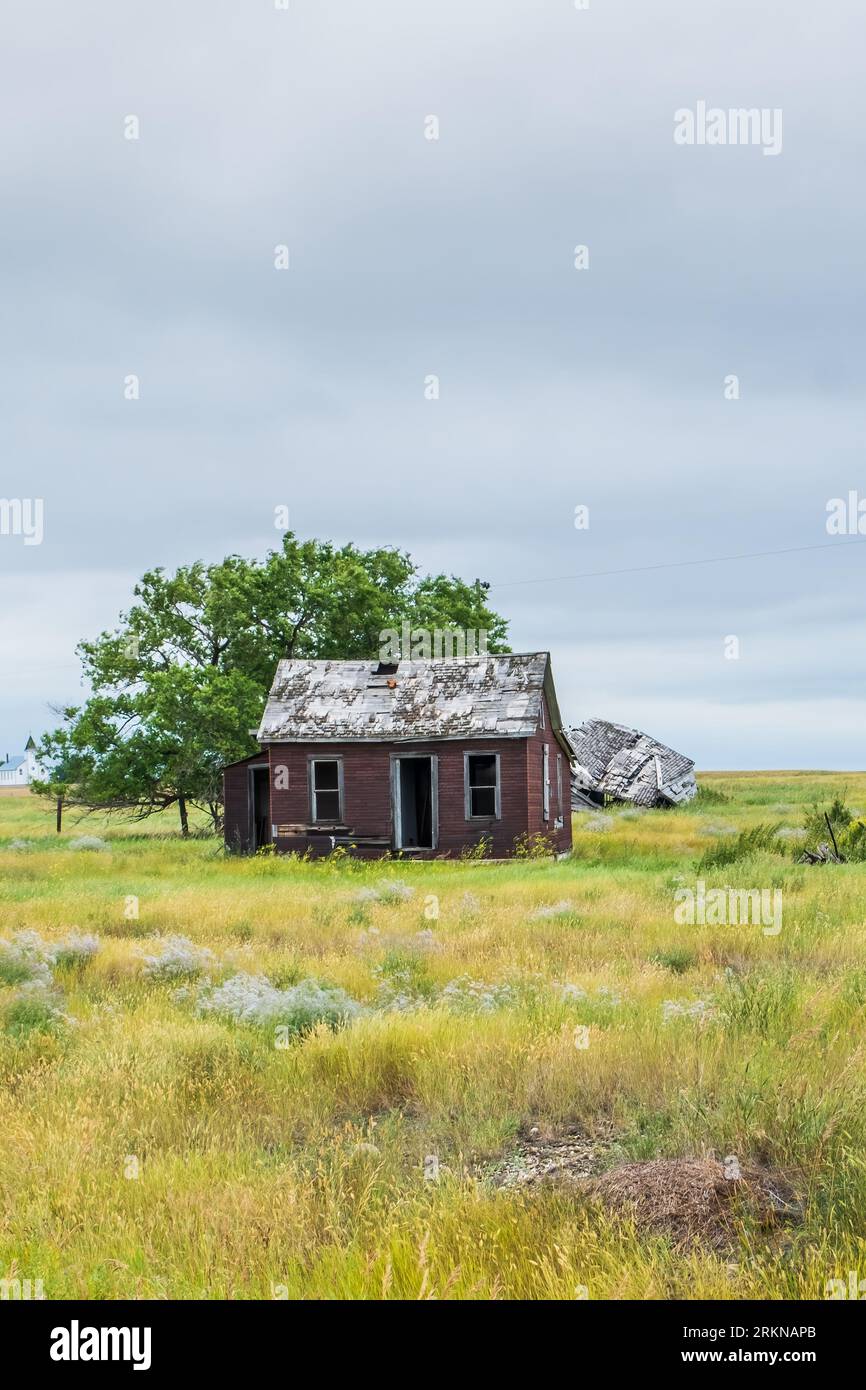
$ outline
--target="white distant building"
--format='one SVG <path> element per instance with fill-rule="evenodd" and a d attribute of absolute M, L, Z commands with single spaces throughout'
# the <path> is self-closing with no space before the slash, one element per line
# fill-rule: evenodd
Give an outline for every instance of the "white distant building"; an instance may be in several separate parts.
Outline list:
<path fill-rule="evenodd" d="M 0 765 L 0 787 L 26 787 L 34 780 L 41 778 L 44 774 L 37 761 L 36 752 L 36 745 L 31 735 L 28 739 L 23 755 L 6 755 L 5 760 Z"/>

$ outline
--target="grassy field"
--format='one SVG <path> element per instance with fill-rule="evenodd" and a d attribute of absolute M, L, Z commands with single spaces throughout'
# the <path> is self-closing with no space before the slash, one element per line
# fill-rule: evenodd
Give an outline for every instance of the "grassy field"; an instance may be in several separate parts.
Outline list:
<path fill-rule="evenodd" d="M 824 1298 L 827 1279 L 866 1274 L 866 863 L 805 867 L 794 863 L 806 804 L 843 792 L 852 808 L 866 808 L 866 774 L 705 774 L 710 796 L 679 811 L 577 816 L 573 858 L 503 864 L 300 863 L 270 858 L 226 859 L 213 839 L 180 840 L 167 825 L 68 824 L 57 838 L 50 810 L 31 797 L 0 797 L 0 934 L 10 943 L 0 956 L 0 1277 L 41 1280 L 46 1298 Z M 727 1156 L 787 1173 L 802 1210 L 784 1229 L 765 1228 L 742 1211 L 730 1248 L 680 1244 L 570 1183 L 500 1185 L 527 1145 L 573 1133 L 597 1148 L 599 1170 L 650 1158 Z M 710 886 L 782 889 L 784 922 L 776 936 L 755 925 L 678 925 L 673 893 L 701 878 Z M 696 870 L 703 853 L 763 822 L 782 825 L 788 835 L 723 867 Z M 104 848 L 75 847 L 80 835 L 106 837 Z"/>

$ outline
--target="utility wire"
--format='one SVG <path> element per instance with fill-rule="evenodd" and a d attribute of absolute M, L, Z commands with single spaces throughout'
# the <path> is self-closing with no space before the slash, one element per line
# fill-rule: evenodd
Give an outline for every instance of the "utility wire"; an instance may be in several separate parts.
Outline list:
<path fill-rule="evenodd" d="M 520 580 L 490 582 L 487 587 L 494 589 L 602 577 L 650 572 L 660 570 L 703 565 L 754 558 L 759 558 L 830 549 L 837 549 L 853 545 L 866 544 L 866 536 L 862 540 L 844 541 L 763 551 L 702 558 L 690 560 L 663 562 L 656 564 L 598 571 L 587 571 L 568 575 L 544 576 Z"/>

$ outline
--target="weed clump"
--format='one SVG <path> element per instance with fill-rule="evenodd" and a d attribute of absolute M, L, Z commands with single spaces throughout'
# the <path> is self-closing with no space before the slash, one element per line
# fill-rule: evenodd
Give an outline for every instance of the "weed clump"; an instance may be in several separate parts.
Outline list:
<path fill-rule="evenodd" d="M 157 981 L 172 981 L 185 978 L 195 978 L 216 963 L 213 953 L 207 948 L 199 947 L 187 937 L 182 935 L 169 935 L 159 941 L 157 950 L 150 954 L 138 952 L 144 962 L 142 973 L 146 978 Z"/>
<path fill-rule="evenodd" d="M 340 988 L 321 984 L 313 979 L 306 979 L 285 989 L 279 989 L 264 976 L 239 973 L 202 994 L 198 1000 L 198 1012 L 203 1015 L 212 1015 L 232 1023 L 265 1028 L 285 1028 L 289 1035 L 302 1036 L 322 1022 L 334 1030 L 360 1015 L 361 1005 Z"/>
<path fill-rule="evenodd" d="M 761 824 L 740 831 L 735 837 L 726 839 L 705 851 L 697 865 L 698 872 L 708 869 L 728 866 L 760 852 L 767 851 L 781 853 L 781 848 L 778 838 L 780 824 Z"/>

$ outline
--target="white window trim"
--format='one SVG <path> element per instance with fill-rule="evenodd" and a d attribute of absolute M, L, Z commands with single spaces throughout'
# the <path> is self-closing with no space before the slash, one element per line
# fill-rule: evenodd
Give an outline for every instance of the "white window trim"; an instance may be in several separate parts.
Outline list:
<path fill-rule="evenodd" d="M 493 819 L 501 819 L 501 757 L 499 751 L 491 754 L 476 750 L 472 752 L 464 751 L 464 798 L 465 820 L 470 821 L 489 821 Z M 495 759 L 495 771 L 496 779 L 495 784 L 494 815 L 472 816 L 471 811 L 471 800 L 469 774 L 469 757 L 488 757 L 492 755 Z"/>
<path fill-rule="evenodd" d="M 549 745 L 546 743 L 542 745 L 543 752 L 542 763 L 542 818 L 546 822 L 550 821 L 550 779 L 549 756 Z"/>
<path fill-rule="evenodd" d="M 343 758 L 339 756 L 315 755 L 308 755 L 308 774 L 311 820 L 311 824 L 331 825 L 343 823 L 344 819 L 344 781 Z M 338 814 L 336 820 L 319 820 L 317 806 L 317 793 L 315 785 L 314 767 L 315 763 L 333 762 L 337 764 L 338 772 Z"/>

